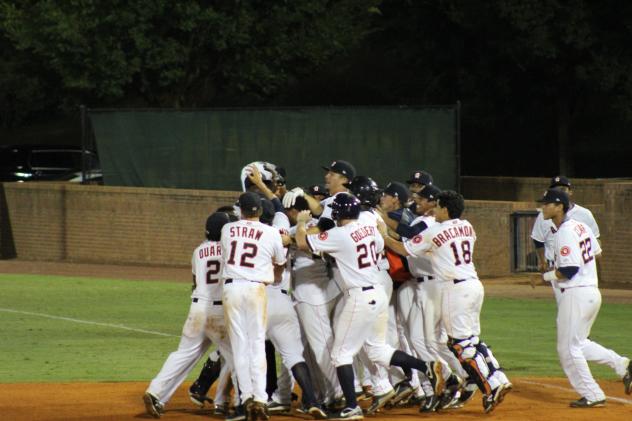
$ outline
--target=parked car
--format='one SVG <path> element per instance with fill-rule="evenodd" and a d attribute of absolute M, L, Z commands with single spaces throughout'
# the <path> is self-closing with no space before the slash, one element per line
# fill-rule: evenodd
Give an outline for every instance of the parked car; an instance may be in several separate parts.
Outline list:
<path fill-rule="evenodd" d="M 79 147 L 74 146 L 14 145 L 0 146 L 0 181 L 15 181 L 19 182 L 34 181 L 56 181 L 83 182 L 102 184 L 102 175 L 97 155 L 94 151 L 84 151 Z M 85 180 L 82 180 L 82 171 L 85 167 Z"/>

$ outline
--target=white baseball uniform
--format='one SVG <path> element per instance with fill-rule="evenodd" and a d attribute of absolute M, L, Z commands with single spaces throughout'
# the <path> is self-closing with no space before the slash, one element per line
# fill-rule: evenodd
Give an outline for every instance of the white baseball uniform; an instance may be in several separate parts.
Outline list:
<path fill-rule="evenodd" d="M 282 358 L 283 366 L 289 370 L 296 364 L 304 361 L 304 350 L 298 318 L 291 299 L 289 295 L 291 275 L 291 268 L 286 267 L 283 273 L 281 283 L 267 286 L 268 302 L 267 308 L 268 320 L 266 335 Z M 289 235 L 290 223 L 285 213 L 276 212 L 272 224 L 280 233 Z M 289 404 L 291 391 L 287 387 L 292 383 L 279 381 L 279 388 L 284 385 L 286 390 L 279 390 L 278 397 L 278 403 Z M 286 255 L 288 254 L 288 249 L 284 248 Z"/>
<path fill-rule="evenodd" d="M 620 355 L 614 351 L 606 348 L 590 339 L 586 339 L 582 344 L 582 351 L 585 358 L 589 361 L 610 366 L 620 377 L 625 374 L 623 365 L 628 359 Z M 532 228 L 531 238 L 544 244 L 545 258 L 549 266 L 553 268 L 555 257 L 555 233 L 558 231 L 551 219 L 545 220 L 540 211 Z M 590 210 L 574 203 L 566 214 L 566 218 L 575 220 L 590 228 L 594 236 L 598 239 L 600 235 L 599 229 L 595 219 Z M 550 282 L 558 305 L 561 297 L 561 292 L 560 287 L 557 281 Z"/>
<path fill-rule="evenodd" d="M 421 256 L 427 253 L 431 259 L 434 273 L 441 282 L 441 319 L 448 335 L 454 343 L 454 348 L 460 351 L 459 361 L 464 369 L 470 375 L 471 366 L 468 362 L 477 364 L 479 374 L 470 376 L 476 378 L 478 386 L 484 394 L 488 394 L 502 383 L 509 383 L 507 378 L 498 367 L 492 367 L 487 360 L 489 350 L 479 342 L 480 330 L 480 314 L 484 297 L 484 288 L 479 279 L 473 263 L 473 256 L 476 234 L 471 224 L 467 220 L 451 219 L 431 226 L 420 234 L 405 242 L 404 246 L 410 255 Z"/>
<path fill-rule="evenodd" d="M 562 367 L 574 389 L 583 397 L 590 401 L 597 401 L 605 399 L 605 395 L 591 374 L 584 351 L 587 342 L 602 347 L 588 339 L 592 325 L 597 317 L 601 303 L 601 295 L 599 291 L 595 257 L 601 253 L 600 244 L 588 225 L 573 219 L 567 219 L 563 221 L 554 237 L 555 269 L 572 266 L 580 269 L 571 279 L 557 282 L 561 297 L 558 303 L 557 328 L 557 349 Z M 622 378 L 625 374 L 629 359 L 617 355 L 613 360 L 613 367 Z"/>
<path fill-rule="evenodd" d="M 443 377 L 447 378 L 450 374 L 450 368 L 463 378 L 468 377 L 447 345 L 447 334 L 441 320 L 441 281 L 435 276 L 430 257 L 425 254 L 421 256 L 411 255 L 407 257 L 409 269 L 416 282 L 416 299 L 417 309 L 411 311 L 409 328 L 411 341 L 420 358 L 426 361 L 438 361 L 442 363 Z M 415 225 L 423 222 L 429 227 L 437 225 L 434 216 L 418 216 L 410 225 Z"/>
<path fill-rule="evenodd" d="M 234 366 L 242 403 L 252 397 L 256 402 L 267 403 L 266 380 L 265 336 L 267 323 L 267 300 L 266 285 L 274 282 L 274 271 L 273 264 L 282 265 L 287 261 L 279 230 L 257 221 L 241 220 L 224 225 L 222 229 L 221 241 L 224 265 L 222 275 L 224 282 L 223 299 L 225 316 L 234 359 Z"/>
<path fill-rule="evenodd" d="M 293 296 L 297 313 L 308 343 L 323 376 L 314 376 L 314 380 L 320 383 L 318 387 L 326 397 L 326 402 L 330 402 L 342 395 L 335 368 L 332 363 L 331 356 L 334 338 L 332 326 L 333 313 L 337 300 L 340 295 L 340 290 L 337 284 L 329 278 L 326 262 L 321 257 L 293 248 L 294 261 L 293 270 Z M 317 220 L 313 219 L 305 226 L 309 228 L 316 226 Z M 294 237 L 296 227 L 291 227 L 290 233 Z"/>
<path fill-rule="evenodd" d="M 549 267 L 553 267 L 555 255 L 554 244 L 554 236 L 557 230 L 551 219 L 545 220 L 541 211 L 540 211 L 537 216 L 532 229 L 531 238 L 541 243 L 544 243 L 544 254 Z M 595 219 L 591 211 L 577 204 L 573 204 L 567 213 L 567 218 L 574 219 L 590 227 L 596 238 L 600 237 L 599 229 Z M 560 293 L 556 280 L 551 283 L 555 295 L 556 301 L 559 301 Z"/>
<path fill-rule="evenodd" d="M 387 308 L 388 304 L 386 295 L 378 277 L 378 254 L 383 250 L 384 241 L 374 225 L 367 225 L 358 221 L 353 221 L 341 227 L 336 227 L 322 233 L 307 236 L 307 243 L 312 251 L 329 253 L 335 258 L 340 271 L 343 293 L 340 313 L 334 324 L 335 337 L 331 356 L 335 366 L 351 365 L 354 357 L 363 345 L 370 359 L 384 366 L 388 366 L 395 350 L 386 344 L 386 333 L 388 313 Z"/>
<path fill-rule="evenodd" d="M 169 355 L 158 375 L 152 380 L 147 391 L 158 397 L 163 404 L 169 401 L 173 394 L 184 380 L 200 358 L 204 356 L 212 341 L 217 345 L 221 354 L 224 358 L 228 370 L 232 365 L 232 353 L 225 326 L 222 302 L 222 286 L 220 280 L 220 276 L 222 269 L 222 255 L 220 243 L 208 240 L 201 243 L 192 254 L 192 271 L 197 283 L 191 297 L 192 301 L 187 319 L 182 330 L 182 335 L 178 349 Z"/>

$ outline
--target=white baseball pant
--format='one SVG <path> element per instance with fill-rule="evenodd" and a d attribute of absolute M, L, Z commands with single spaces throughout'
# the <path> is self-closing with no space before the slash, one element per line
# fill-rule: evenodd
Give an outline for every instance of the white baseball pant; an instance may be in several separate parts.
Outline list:
<path fill-rule="evenodd" d="M 267 322 L 267 299 L 266 284 L 245 280 L 234 279 L 225 281 L 223 292 L 224 312 L 230 340 L 234 362 L 234 369 L 236 376 L 241 401 L 245 402 L 249 397 L 260 403 L 267 403 L 266 382 L 266 373 L 267 365 L 265 353 L 265 338 Z"/>

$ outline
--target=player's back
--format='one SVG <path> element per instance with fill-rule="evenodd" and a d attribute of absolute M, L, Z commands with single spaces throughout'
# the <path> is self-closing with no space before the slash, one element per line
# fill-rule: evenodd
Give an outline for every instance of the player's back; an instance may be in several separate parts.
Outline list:
<path fill-rule="evenodd" d="M 574 266 L 579 267 L 578 272 L 568 281 L 559 283 L 560 288 L 568 287 L 592 285 L 597 285 L 598 281 L 595 256 L 601 253 L 601 248 L 594 234 L 588 225 L 573 219 L 567 219 L 560 226 L 555 236 L 555 249 L 556 267 Z"/>
<path fill-rule="evenodd" d="M 192 294 L 192 298 L 202 298 L 210 301 L 221 300 L 222 292 L 222 287 L 220 282 L 219 282 L 223 263 L 222 258 L 220 242 L 215 241 L 205 240 L 194 250 L 192 257 L 192 271 L 195 276 L 195 287 Z"/>
<path fill-rule="evenodd" d="M 350 288 L 371 286 L 380 282 L 377 278 L 378 268 L 378 253 L 383 250 L 384 242 L 375 225 L 364 224 L 356 220 L 341 227 L 336 227 L 316 235 L 308 236 L 308 243 L 313 245 L 313 250 L 326 252 L 335 258 L 344 284 L 340 287 L 345 290 Z"/>
<path fill-rule="evenodd" d="M 241 220 L 223 225 L 221 237 L 221 244 L 223 252 L 224 266 L 221 278 L 243 279 L 269 283 L 274 282 L 273 260 L 280 265 L 286 261 L 280 234 L 277 229 L 257 221 Z"/>
<path fill-rule="evenodd" d="M 421 237 L 428 236 L 427 240 L 432 243 L 432 252 L 431 256 L 433 268 L 435 272 L 441 279 L 446 281 L 478 278 L 478 277 L 473 261 L 474 246 L 476 241 L 476 234 L 472 226 L 467 220 L 455 219 L 451 219 L 431 226 L 426 231 L 422 232 Z M 417 237 L 412 238 L 413 243 L 417 241 Z"/>

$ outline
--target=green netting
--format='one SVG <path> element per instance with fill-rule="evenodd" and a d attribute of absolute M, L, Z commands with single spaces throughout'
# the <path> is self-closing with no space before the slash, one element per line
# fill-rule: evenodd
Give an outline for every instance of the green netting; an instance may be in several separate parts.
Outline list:
<path fill-rule="evenodd" d="M 90 110 L 90 116 L 106 185 L 228 190 L 240 190 L 239 176 L 242 167 L 249 162 L 260 160 L 272 162 L 287 169 L 289 186 L 303 186 L 323 182 L 323 167 L 335 159 L 344 159 L 354 164 L 358 174 L 371 176 L 381 185 L 392 180 L 405 180 L 413 169 L 423 169 L 431 172 L 441 188 L 456 188 L 458 177 L 456 108 L 374 108 L 236 109 L 186 111 L 165 110 L 121 111 Z"/>

